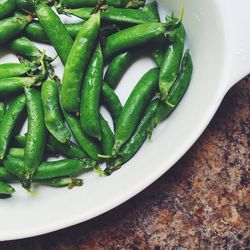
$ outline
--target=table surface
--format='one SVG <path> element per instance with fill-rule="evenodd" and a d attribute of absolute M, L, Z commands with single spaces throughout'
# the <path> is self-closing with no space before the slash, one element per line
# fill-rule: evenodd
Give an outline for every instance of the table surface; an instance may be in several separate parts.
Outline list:
<path fill-rule="evenodd" d="M 163 249 L 247 249 L 250 245 L 250 166 L 249 162 L 250 156 L 249 152 L 250 140 L 250 77 L 247 77 L 229 91 L 212 121 L 204 133 L 189 151 L 174 167 L 148 188 L 127 202 L 109 212 L 90 221 L 60 231 L 37 237 L 22 240 L 0 243 L 0 249 L 16 249 L 31 250 L 42 249 L 46 250 L 55 249 Z"/>

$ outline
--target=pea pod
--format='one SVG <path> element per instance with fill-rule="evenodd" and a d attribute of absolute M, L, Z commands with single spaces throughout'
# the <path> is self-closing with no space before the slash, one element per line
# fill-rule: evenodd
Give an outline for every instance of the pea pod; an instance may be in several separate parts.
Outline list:
<path fill-rule="evenodd" d="M 23 160 L 24 154 L 24 148 L 16 148 L 12 147 L 14 148 L 10 148 L 9 153 L 9 155 L 11 155 L 15 157 L 22 158 Z"/>
<path fill-rule="evenodd" d="M 104 83 L 103 82 L 102 89 L 102 101 L 104 105 L 108 110 L 113 120 L 114 126 L 115 128 L 121 112 L 123 107 L 118 97 L 114 91 L 108 84 Z"/>
<path fill-rule="evenodd" d="M 79 111 L 80 97 L 80 92 L 83 79 L 84 73 L 87 67 L 90 56 L 95 44 L 95 42 L 99 33 L 100 25 L 100 12 L 92 15 L 92 17 L 82 25 L 82 27 L 78 34 L 71 51 L 65 68 L 62 83 L 61 96 L 61 100 L 63 108 L 68 112 L 75 112 Z"/>
<path fill-rule="evenodd" d="M 124 107 L 120 115 L 115 131 L 115 142 L 112 153 L 115 157 L 122 145 L 131 137 L 138 125 L 141 119 L 145 109 L 149 101 L 155 93 L 157 88 L 157 83 L 159 79 L 159 70 L 156 68 L 150 70 L 145 74 L 143 76 L 139 81 L 132 91 L 129 97 L 126 102 Z"/>
<path fill-rule="evenodd" d="M 49 6 L 41 2 L 36 6 L 36 14 L 51 44 L 55 49 L 61 60 L 63 64 L 66 64 L 67 59 L 73 44 L 73 41 L 60 19 Z"/>
<path fill-rule="evenodd" d="M 137 46 L 142 45 L 163 34 L 170 30 L 178 24 L 177 22 L 172 21 L 167 23 L 153 22 L 141 24 L 122 30 L 114 34 L 107 37 L 106 40 L 105 44 L 103 48 L 103 53 L 105 58 L 108 58 L 118 53 L 133 47 Z"/>
<path fill-rule="evenodd" d="M 44 121 L 44 115 L 41 98 L 40 92 L 38 90 L 29 88 L 25 88 L 25 95 L 27 108 L 28 120 L 28 128 L 27 139 L 25 148 L 24 161 L 24 170 L 25 172 L 23 178 L 22 183 L 25 187 L 29 188 L 31 183 L 32 178 L 42 159 L 45 145 L 45 141 L 46 135 Z"/>
<path fill-rule="evenodd" d="M 1 0 L 0 5 L 0 20 L 6 18 L 10 16 L 14 13 L 15 9 L 15 0 Z"/>
<path fill-rule="evenodd" d="M 33 177 L 34 180 L 43 180 L 67 176 L 71 176 L 76 175 L 84 171 L 89 170 L 93 168 L 92 163 L 92 162 L 84 161 L 77 160 L 73 159 L 65 159 L 67 160 L 62 160 L 50 162 L 42 162 L 37 169 L 37 170 Z M 24 169 L 24 162 L 22 159 L 11 156 L 7 156 L 9 157 L 3 162 L 4 166 L 8 172 L 15 176 L 20 180 L 22 180 L 23 174 L 25 170 Z"/>
<path fill-rule="evenodd" d="M 80 109 L 80 118 L 81 126 L 84 132 L 90 136 L 101 140 L 102 136 L 101 134 L 100 117 L 99 108 L 100 110 L 100 98 L 102 86 L 103 64 L 103 59 L 102 52 L 98 44 L 90 61 L 88 69 L 85 76 L 82 91 Z"/>
<path fill-rule="evenodd" d="M 92 138 L 91 138 L 82 131 L 79 119 L 78 119 L 74 116 L 69 114 L 64 111 L 64 116 L 69 127 L 73 135 L 78 143 L 84 151 L 85 152 L 89 155 L 88 156 L 95 160 L 99 160 L 98 153 L 99 153 L 99 149 L 98 147 L 95 143 Z"/>
<path fill-rule="evenodd" d="M 190 83 L 193 69 L 192 59 L 190 55 L 189 50 L 186 50 L 181 64 L 181 68 L 177 78 L 174 84 L 170 90 L 167 99 L 166 103 L 161 105 L 155 117 L 153 127 L 154 127 L 159 123 L 167 118 L 170 114 L 176 107 L 183 97 Z"/>
<path fill-rule="evenodd" d="M 154 60 L 157 64 L 159 66 L 161 66 L 163 61 L 164 54 L 166 50 L 168 42 L 164 34 L 162 34 L 154 39 L 154 40 L 150 42 L 151 52 L 152 56 Z M 160 17 L 158 11 L 158 5 L 156 1 L 152 1 L 154 2 L 148 3 L 144 6 L 143 11 L 144 11 L 151 15 L 153 20 L 156 21 L 160 21 Z"/>
<path fill-rule="evenodd" d="M 48 38 L 41 24 L 37 21 L 33 21 L 26 27 L 24 32 L 27 37 L 34 41 L 45 43 L 50 43 Z M 82 26 L 82 23 L 71 23 L 69 24 L 64 24 L 65 27 L 68 32 L 72 38 L 74 41 L 78 33 Z"/>
<path fill-rule="evenodd" d="M 3 160 L 7 151 L 13 132 L 17 124 L 18 119 L 20 118 L 21 114 L 24 109 L 25 105 L 25 97 L 26 96 L 22 95 L 16 98 L 10 103 L 1 123 L 0 124 L 0 159 Z"/>
<path fill-rule="evenodd" d="M 22 92 L 24 87 L 29 87 L 33 85 L 37 82 L 37 79 L 34 77 L 12 77 L 8 78 L 0 79 L 0 97 L 5 97 L 10 95 L 17 94 Z"/>
<path fill-rule="evenodd" d="M 140 24 L 154 21 L 154 20 L 151 15 L 147 12 L 140 10 L 117 8 L 110 7 L 106 10 L 101 10 L 101 20 L 121 24 Z M 59 8 L 57 13 L 71 15 L 81 18 L 85 20 L 89 19 L 91 15 L 93 12 L 93 8 L 89 8 L 69 9 L 61 9 Z"/>
<path fill-rule="evenodd" d="M 3 64 L 0 64 L 0 79 L 12 77 L 15 77 L 22 76 L 30 72 L 33 68 L 31 65 L 20 63 L 7 63 Z"/>
<path fill-rule="evenodd" d="M 131 8 L 136 8 L 143 7 L 145 3 L 145 0 L 107 0 L 107 2 L 106 2 L 108 6 L 120 7 Z M 77 8 L 89 6 L 90 7 L 94 7 L 99 4 L 99 1 L 97 0 L 62 0 L 61 2 L 61 6 L 65 8 Z"/>
<path fill-rule="evenodd" d="M 113 58 L 108 67 L 104 77 L 104 81 L 113 89 L 115 89 L 124 74 L 133 60 L 134 59 L 134 55 L 132 51 L 128 51 L 118 55 Z"/>
<path fill-rule="evenodd" d="M 15 16 L 4 19 L 0 21 L 0 45 L 4 44 L 15 37 L 16 36 L 24 29 L 29 22 L 31 22 L 32 18 L 31 16 L 25 16 L 18 13 Z"/>
<path fill-rule="evenodd" d="M 159 100 L 156 99 L 149 104 L 145 112 L 143 117 L 138 126 L 136 130 L 132 136 L 125 144 L 121 149 L 119 152 L 118 157 L 109 163 L 109 165 L 105 170 L 105 174 L 109 175 L 114 171 L 120 168 L 122 164 L 123 164 L 133 157 L 140 148 L 144 142 L 147 138 L 149 130 L 151 127 L 152 122 L 160 105 Z"/>
<path fill-rule="evenodd" d="M 0 169 L 0 181 L 7 182 L 9 182 L 15 180 L 15 176 L 11 175 L 5 168 L 1 166 Z"/>
<path fill-rule="evenodd" d="M 15 189 L 9 185 L 1 181 L 0 182 L 0 195 L 12 195 L 15 191 Z"/>
<path fill-rule="evenodd" d="M 109 126 L 108 122 L 101 116 L 100 122 L 101 124 L 102 138 L 101 143 L 102 151 L 104 154 L 105 155 L 110 156 L 112 152 L 112 150 L 114 143 L 114 135 Z"/>
<path fill-rule="evenodd" d="M 172 37 L 168 48 L 164 56 L 160 71 L 159 83 L 159 87 L 161 95 L 163 100 L 167 100 L 167 96 L 177 77 L 179 70 L 183 53 L 185 40 L 185 33 L 184 26 L 181 24 L 174 32 L 174 33 L 173 37 Z"/>
<path fill-rule="evenodd" d="M 4 103 L 2 102 L 0 102 L 0 124 L 1 122 L 2 121 L 5 114 L 5 108 L 6 108 Z"/>
<path fill-rule="evenodd" d="M 65 143 L 70 139 L 71 135 L 67 128 L 65 127 L 63 119 L 61 113 L 59 102 L 59 94 L 58 87 L 56 81 L 52 80 L 49 79 L 43 83 L 41 91 L 41 95 L 44 113 L 44 119 L 46 127 L 51 134 L 61 143 Z"/>
<path fill-rule="evenodd" d="M 19 11 L 30 12 L 34 12 L 35 10 L 35 4 L 33 0 L 16 0 L 16 7 Z M 53 0 L 44 0 L 40 1 L 43 2 L 47 4 L 50 4 L 54 2 Z"/>

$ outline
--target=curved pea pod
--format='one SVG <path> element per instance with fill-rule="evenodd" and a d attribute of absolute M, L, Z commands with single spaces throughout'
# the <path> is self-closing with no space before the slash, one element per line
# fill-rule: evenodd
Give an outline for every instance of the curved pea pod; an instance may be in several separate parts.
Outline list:
<path fill-rule="evenodd" d="M 100 150 L 99 149 L 99 148 L 95 143 L 93 139 L 87 135 L 82 131 L 79 119 L 74 116 L 69 114 L 64 111 L 63 112 L 64 116 L 69 127 L 74 137 L 82 149 L 86 152 L 88 156 L 97 161 L 99 160 L 98 154 Z"/>
<path fill-rule="evenodd" d="M 185 40 L 185 32 L 184 27 L 181 23 L 180 26 L 174 31 L 174 35 L 173 36 L 170 40 L 171 40 L 169 46 L 166 51 L 163 60 L 160 70 L 159 83 L 159 87 L 161 95 L 163 100 L 167 101 L 167 96 L 177 77 L 179 70 L 183 53 Z"/>
<path fill-rule="evenodd" d="M 15 189 L 11 186 L 10 185 L 5 183 L 1 181 L 0 182 L 0 195 L 13 195 L 11 194 L 15 193 Z"/>
<path fill-rule="evenodd" d="M 0 124 L 1 122 L 2 121 L 5 114 L 5 112 L 6 108 L 4 103 L 2 102 L 0 102 Z"/>
<path fill-rule="evenodd" d="M 99 4 L 99 1 L 97 0 L 62 0 L 61 3 L 61 5 L 62 7 L 71 8 L 90 7 L 94 7 Z M 108 6 L 121 7 L 132 8 L 136 8 L 143 7 L 145 3 L 145 0 L 107 0 L 107 2 L 106 2 Z"/>
<path fill-rule="evenodd" d="M 16 98 L 10 103 L 8 108 L 0 124 L 0 159 L 3 160 L 7 151 L 8 147 L 9 144 L 14 130 L 17 125 L 18 119 L 20 118 L 21 114 L 24 109 L 25 105 L 25 97 L 26 96 L 22 95 Z"/>
<path fill-rule="evenodd" d="M 117 86 L 122 77 L 128 68 L 131 64 L 134 58 L 134 55 L 132 51 L 128 51 L 118 55 L 113 58 L 108 67 L 104 77 L 104 81 L 113 89 L 115 89 Z"/>
<path fill-rule="evenodd" d="M 51 134 L 52 135 L 61 143 L 65 143 L 70 139 L 71 135 L 70 133 L 64 124 L 63 118 L 61 114 L 60 106 L 59 101 L 59 93 L 58 89 L 57 82 L 49 79 L 43 83 L 41 91 L 41 95 L 44 113 L 44 119 L 46 127 Z"/>
<path fill-rule="evenodd" d="M 12 94 L 17 94 L 21 92 L 22 92 L 24 87 L 30 87 L 36 83 L 37 81 L 38 80 L 34 77 L 12 77 L 8 78 L 0 79 L 0 97 L 5 97 Z"/>
<path fill-rule="evenodd" d="M 168 97 L 166 102 L 162 104 L 158 111 L 154 120 L 153 127 L 157 126 L 157 124 L 166 119 L 176 107 L 179 103 L 183 97 L 190 83 L 192 75 L 193 67 L 192 59 L 190 55 L 189 50 L 186 50 L 181 64 L 181 68 L 179 72 L 178 76 L 174 84 L 170 90 Z"/>
<path fill-rule="evenodd" d="M 66 160 L 62 160 L 50 162 L 42 162 L 37 169 L 37 170 L 33 177 L 34 180 L 44 180 L 61 177 L 69 176 L 73 176 L 78 174 L 84 171 L 93 169 L 93 163 L 92 161 L 84 160 L 84 161 L 72 159 L 64 159 Z M 24 171 L 24 162 L 22 159 L 11 156 L 8 156 L 8 157 L 3 163 L 6 170 L 10 173 L 15 176 L 20 180 L 22 180 L 22 178 Z"/>
<path fill-rule="evenodd" d="M 51 44 L 55 49 L 61 60 L 63 64 L 65 64 L 72 47 L 73 43 L 73 41 L 71 37 L 62 23 L 60 19 L 55 13 L 48 5 L 41 2 L 36 6 L 36 14 Z"/>
<path fill-rule="evenodd" d="M 171 23 L 149 22 L 151 23 L 146 23 L 137 25 L 120 31 L 114 34 L 107 37 L 106 40 L 103 50 L 104 58 L 108 58 L 118 53 L 133 47 L 137 46 L 142 45 L 163 34 L 167 32 L 167 30 L 168 30 L 176 25 L 172 21 Z"/>
<path fill-rule="evenodd" d="M 101 10 L 101 20 L 121 24 L 141 24 L 143 23 L 155 21 L 149 13 L 141 10 L 118 8 L 109 7 L 107 10 Z M 81 18 L 85 20 L 89 19 L 91 15 L 93 12 L 93 8 L 81 8 L 77 9 L 58 9 L 59 14 L 63 14 L 72 15 Z"/>
<path fill-rule="evenodd" d="M 131 137 L 138 125 L 143 115 L 144 111 L 150 100 L 155 93 L 157 89 L 157 83 L 159 79 L 159 69 L 153 68 L 143 75 L 143 76 L 139 81 L 132 91 L 126 102 L 118 120 L 117 125 L 115 131 L 115 142 L 112 153 L 115 157 L 119 151 L 122 145 Z"/>
<path fill-rule="evenodd" d="M 123 107 L 118 97 L 114 91 L 108 84 L 104 83 L 103 82 L 102 89 L 102 102 L 104 105 L 108 110 L 112 118 L 114 125 L 115 128 L 121 112 Z"/>
<path fill-rule="evenodd" d="M 119 152 L 117 158 L 111 161 L 105 171 L 106 174 L 109 175 L 114 171 L 120 168 L 122 164 L 123 164 L 133 157 L 143 144 L 147 138 L 148 137 L 149 129 L 151 129 L 151 125 L 154 118 L 159 108 L 160 102 L 158 99 L 154 99 L 148 106 L 141 121 L 140 122 L 136 130 L 129 140 L 126 142 Z"/>
<path fill-rule="evenodd" d="M 30 16 L 25 16 L 18 13 L 15 16 L 4 19 L 0 21 L 0 45 L 4 44 L 13 38 L 17 35 L 25 28 L 28 23 L 32 21 L 32 17 Z"/>
<path fill-rule="evenodd" d="M 101 116 L 100 123 L 101 123 L 102 139 L 100 143 L 101 143 L 102 151 L 104 155 L 109 156 L 112 154 L 112 150 L 114 143 L 114 135 L 109 126 L 108 122 Z"/>
<path fill-rule="evenodd" d="M 80 118 L 81 126 L 84 132 L 90 136 L 101 140 L 102 136 L 101 134 L 100 117 L 99 108 L 100 110 L 100 99 L 102 86 L 103 64 L 103 58 L 101 50 L 99 44 L 98 44 L 92 57 L 90 61 L 89 66 L 84 79 L 82 90 L 80 109 Z"/>
<path fill-rule="evenodd" d="M 3 64 L 0 64 L 0 79 L 12 77 L 15 77 L 22 76 L 28 73 L 34 69 L 35 68 L 30 65 L 21 63 L 7 63 Z"/>
<path fill-rule="evenodd" d="M 48 38 L 41 24 L 37 21 L 33 21 L 25 28 L 24 32 L 27 37 L 34 41 L 45 43 L 50 43 Z M 82 22 L 80 23 L 74 23 L 64 24 L 65 28 L 74 41 L 76 37 L 82 26 Z"/>
<path fill-rule="evenodd" d="M 168 43 L 168 42 L 164 34 L 162 34 L 154 39 L 154 40 L 150 42 L 151 53 L 154 60 L 157 64 L 160 67 L 163 61 L 164 54 L 166 50 Z M 156 1 L 154 1 L 149 3 L 148 3 L 144 6 L 143 11 L 146 12 L 151 15 L 153 20 L 156 21 L 160 21 L 160 18 L 158 10 L 158 5 Z"/>
<path fill-rule="evenodd" d="M 61 102 L 64 109 L 68 112 L 79 112 L 81 86 L 83 79 L 91 54 L 91 53 L 94 48 L 97 37 L 99 33 L 100 25 L 100 12 L 92 15 L 90 19 L 83 23 L 82 27 L 78 34 L 68 58 L 65 68 L 62 81 L 61 96 Z"/>
<path fill-rule="evenodd" d="M 4 167 L 0 167 L 0 181 L 5 182 L 9 182 L 15 180 L 15 176 L 14 176 L 7 171 Z"/>
<path fill-rule="evenodd" d="M 29 189 L 33 175 L 37 169 L 42 159 L 44 151 L 46 139 L 46 132 L 44 122 L 44 115 L 41 98 L 40 92 L 38 90 L 29 88 L 25 88 L 25 94 L 27 110 L 28 118 L 28 126 L 27 139 L 25 148 L 24 161 L 24 170 L 25 172 L 23 177 L 22 184 Z"/>
<path fill-rule="evenodd" d="M 1 0 L 0 5 L 0 20 L 6 18 L 10 16 L 14 13 L 15 9 L 15 2 L 17 1 L 13 0 Z"/>

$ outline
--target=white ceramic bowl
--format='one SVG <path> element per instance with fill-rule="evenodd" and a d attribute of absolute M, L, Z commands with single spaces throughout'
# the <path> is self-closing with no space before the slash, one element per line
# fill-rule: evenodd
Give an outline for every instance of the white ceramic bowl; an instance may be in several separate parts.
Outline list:
<path fill-rule="evenodd" d="M 36 195 L 29 194 L 17 185 L 15 187 L 17 191 L 13 198 L 0 201 L 0 240 L 10 240 L 38 235 L 50 232 L 88 220 L 113 208 L 130 198 L 148 186 L 169 169 L 191 146 L 204 130 L 213 116 L 225 94 L 231 86 L 250 71 L 250 16 L 248 12 L 250 8 L 250 0 L 159 0 L 161 14 L 165 15 L 168 11 L 173 11 L 178 14 L 182 3 L 185 8 L 185 15 L 184 22 L 187 32 L 188 42 L 194 61 L 194 71 L 191 84 L 182 102 L 168 120 L 160 125 L 154 132 L 152 142 L 147 142 L 133 159 L 110 177 L 101 178 L 93 174 L 84 175 L 85 185 L 81 188 L 76 188 L 71 191 L 42 187 L 38 189 Z M 144 58 L 131 67 L 119 86 L 118 93 L 124 103 L 132 87 L 145 71 L 154 65 L 152 61 Z M 0 58 L 0 63 L 10 61 L 13 57 L 6 55 Z M 62 74 L 62 67 L 58 66 L 57 70 Z M 54 53 L 52 49 L 48 49 L 50 53 Z"/>

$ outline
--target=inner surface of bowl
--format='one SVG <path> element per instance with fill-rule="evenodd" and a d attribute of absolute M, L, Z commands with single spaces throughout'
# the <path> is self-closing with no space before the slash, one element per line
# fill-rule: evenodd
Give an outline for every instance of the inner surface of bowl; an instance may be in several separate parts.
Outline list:
<path fill-rule="evenodd" d="M 56 189 L 44 187 L 35 188 L 37 192 L 35 195 L 27 193 L 18 185 L 14 185 L 17 191 L 12 199 L 1 200 L 0 209 L 1 218 L 0 229 L 0 240 L 14 239 L 36 235 L 52 231 L 81 222 L 101 214 L 125 201 L 149 185 L 173 165 L 183 155 L 199 136 L 206 126 L 217 108 L 223 96 L 225 61 L 224 33 L 219 14 L 214 1 L 184 0 L 159 0 L 159 4 L 162 21 L 166 14 L 173 11 L 178 17 L 182 3 L 185 9 L 184 23 L 187 33 L 187 45 L 190 49 L 194 63 L 194 70 L 191 84 L 183 100 L 171 117 L 157 127 L 150 142 L 146 142 L 136 156 L 110 177 L 100 177 L 95 174 L 84 174 L 85 183 L 83 187 L 69 191 L 65 189 Z M 155 66 L 151 59 L 141 57 L 128 71 L 122 80 L 117 90 L 123 104 L 136 82 L 148 69 Z M 9 62 L 12 57 L 7 55 L 0 59 L 0 63 Z M 62 76 L 63 68 L 56 60 L 58 74 Z M 47 49 L 49 55 L 54 55 L 54 50 L 48 46 L 42 46 Z"/>

